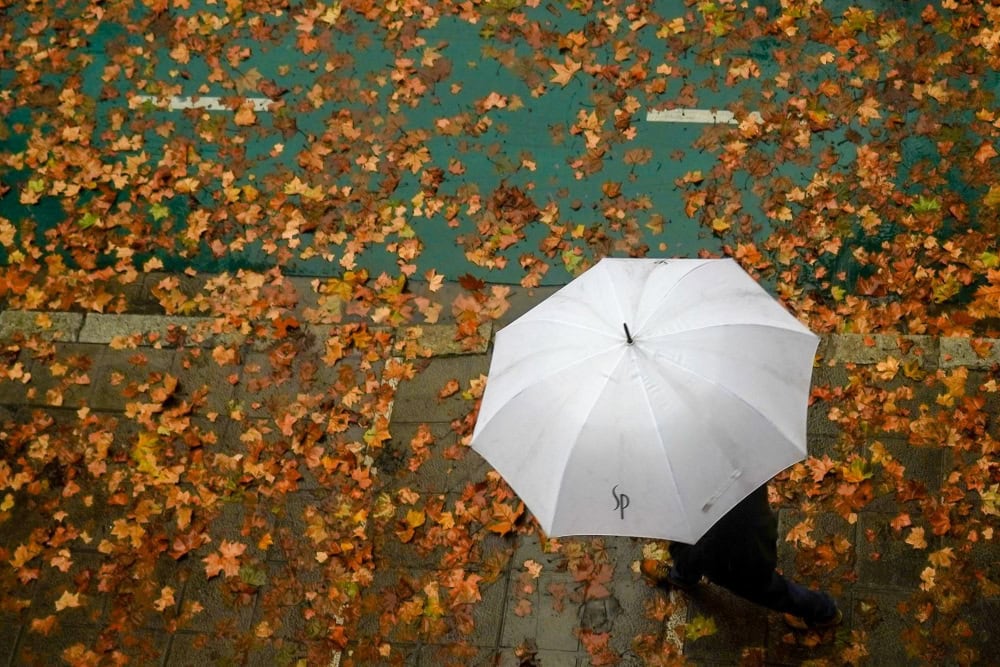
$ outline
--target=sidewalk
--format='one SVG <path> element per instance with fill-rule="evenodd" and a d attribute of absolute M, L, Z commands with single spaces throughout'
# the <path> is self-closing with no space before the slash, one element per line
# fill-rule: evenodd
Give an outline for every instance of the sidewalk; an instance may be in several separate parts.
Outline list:
<path fill-rule="evenodd" d="M 640 560 L 662 554 L 663 543 L 630 538 L 560 539 L 558 550 L 541 544 L 486 463 L 459 442 L 468 429 L 475 381 L 489 369 L 488 349 L 461 350 L 450 340 L 451 324 L 424 327 L 433 354 L 414 378 L 399 382 L 391 404 L 383 406 L 391 438 L 383 442 L 361 423 L 343 425 L 368 445 L 373 483 L 358 536 L 328 534 L 337 526 L 324 519 L 357 511 L 333 485 L 343 451 L 309 452 L 307 428 L 271 460 L 260 449 L 282 440 L 274 414 L 286 414 L 291 403 L 320 408 L 346 374 L 355 375 L 378 396 L 397 383 L 361 350 L 324 364 L 329 325 L 313 326 L 303 314 L 288 375 L 274 382 L 268 365 L 276 351 L 257 341 L 227 340 L 227 346 L 239 350 L 239 361 L 212 359 L 219 337 L 185 345 L 174 333 L 208 326 L 207 320 L 160 315 L 38 314 L 0 312 L 0 342 L 33 331 L 54 344 L 51 351 L 8 350 L 0 383 L 0 432 L 32 441 L 0 471 L 0 548 L 4 602 L 0 608 L 0 665 L 55 665 L 71 656 L 85 662 L 110 643 L 142 665 L 285 664 L 532 665 L 662 664 L 679 655 L 698 665 L 794 665 L 819 658 L 838 665 L 862 642 L 871 665 L 925 664 L 928 657 L 907 655 L 901 632 L 912 626 L 929 553 L 949 545 L 966 554 L 983 580 L 996 582 L 1000 576 L 996 543 L 985 536 L 979 543 L 933 534 L 914 502 L 901 503 L 895 491 L 875 484 L 873 497 L 848 520 L 833 512 L 820 513 L 802 549 L 782 540 L 778 550 L 785 572 L 833 591 L 846 615 L 843 627 L 825 637 L 789 631 L 779 619 L 708 584 L 690 598 L 651 587 L 637 574 Z M 856 370 L 898 359 L 914 375 L 968 368 L 970 387 L 986 381 L 1000 357 L 1000 345 L 983 359 L 962 339 L 845 335 L 824 338 L 813 384 L 831 392 L 849 387 Z M 176 543 L 145 543 L 143 535 L 192 536 L 162 507 L 134 507 L 105 480 L 132 467 L 168 476 L 171 463 L 232 471 L 231 484 L 252 486 L 254 493 L 238 495 L 219 487 L 206 529 L 212 540 L 170 557 Z M 936 492 L 958 463 L 946 447 L 912 447 L 902 435 L 870 433 L 905 470 L 908 483 Z M 1000 614 L 997 586 L 982 585 L 961 603 L 963 643 L 978 650 L 984 665 L 1000 648 L 993 624 Z M 851 441 L 829 414 L 833 401 L 818 401 L 810 410 L 810 455 L 844 461 Z M 373 545 L 371 581 L 348 591 L 330 590 L 326 577 L 343 583 L 335 569 L 362 543 Z M 328 629 L 314 622 L 337 614 L 329 601 L 349 598 L 360 615 L 342 653 L 329 648 Z M 905 402 L 914 414 L 938 401 L 938 389 L 899 372 L 885 386 L 913 388 Z M 207 576 L 204 561 L 226 544 L 246 545 L 233 576 Z M 130 577 L 107 578 L 108 550 L 131 539 L 137 551 Z M 891 524 L 905 509 L 916 526 L 926 526 L 927 548 L 914 548 Z M 500 327 L 553 290 L 516 291 Z M 100 492 L 85 482 L 84 465 L 100 447 L 107 448 Z M 779 508 L 782 537 L 802 520 L 797 498 Z M 33 462 L 40 485 L 9 491 L 14 473 Z M 196 406 L 175 416 L 184 423 L 171 432 L 162 417 L 179 404 Z M 158 414 L 159 440 L 141 425 L 143 409 Z M 164 498 L 189 487 L 163 478 Z M 104 440 L 98 424 L 117 423 L 112 443 Z M 124 608 L 149 611 L 137 619 L 122 618 Z M 442 399 L 442 389 L 455 379 L 459 389 Z M 116 635 L 124 628 L 138 628 L 128 640 Z M 257 481 L 251 460 L 265 468 Z"/>

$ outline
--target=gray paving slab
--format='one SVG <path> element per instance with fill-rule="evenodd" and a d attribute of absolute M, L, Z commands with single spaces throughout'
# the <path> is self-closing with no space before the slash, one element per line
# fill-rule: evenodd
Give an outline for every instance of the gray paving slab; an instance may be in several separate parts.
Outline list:
<path fill-rule="evenodd" d="M 701 585 L 695 593 L 689 596 L 688 622 L 700 617 L 714 621 L 716 629 L 714 633 L 695 639 L 686 636 L 684 642 L 684 656 L 696 664 L 715 662 L 734 664 L 738 663 L 745 648 L 763 646 L 767 638 L 768 612 L 714 585 Z"/>
<path fill-rule="evenodd" d="M 25 631 L 22 625 L 12 617 L 5 614 L 0 614 L 0 665 L 7 666 L 11 664 L 17 648 L 17 644 L 21 633 Z"/>
<path fill-rule="evenodd" d="M 83 324 L 84 317 L 83 313 L 63 312 L 52 312 L 17 310 L 5 310 L 0 312 L 0 341 L 9 341 L 18 336 L 28 337 L 35 336 L 45 340 L 58 340 L 67 342 L 76 340 L 79 331 Z"/>
<path fill-rule="evenodd" d="M 468 388 L 468 381 L 487 374 L 489 363 L 487 355 L 469 355 L 467 356 L 432 358 L 413 380 L 401 384 L 396 394 L 393 412 L 393 423 L 420 422 L 447 422 L 465 416 L 473 409 L 472 401 L 462 397 L 462 391 Z M 451 380 L 455 380 L 460 384 L 461 391 L 443 399 L 439 395 Z"/>
<path fill-rule="evenodd" d="M 565 555 L 543 553 L 535 535 L 506 538 L 491 535 L 466 556 L 468 572 L 486 574 L 486 560 L 504 561 L 499 575 L 479 585 L 483 601 L 471 609 L 471 627 L 446 626 L 436 637 L 396 627 L 392 648 L 401 658 L 383 664 L 442 665 L 519 664 L 514 649 L 532 646 L 542 665 L 590 665 L 578 636 L 581 629 L 607 633 L 623 665 L 638 664 L 629 642 L 640 634 L 665 636 L 665 622 L 646 618 L 646 606 L 662 592 L 639 580 L 631 566 L 641 555 L 641 541 L 608 539 L 606 550 L 614 566 L 609 596 L 586 601 L 574 596 L 580 586 L 565 569 Z M 697 665 L 736 664 L 747 651 L 759 651 L 769 665 L 799 664 L 814 659 L 836 660 L 850 630 L 867 631 L 871 664 L 919 664 L 903 650 L 900 632 L 911 623 L 896 608 L 914 594 L 929 551 L 946 542 L 927 533 L 928 549 L 915 549 L 887 525 L 904 508 L 919 526 L 922 519 L 915 503 L 901 504 L 895 491 L 882 487 L 852 526 L 836 515 L 821 518 L 813 534 L 821 541 L 836 533 L 846 536 L 851 548 L 838 556 L 833 570 L 811 569 L 790 544 L 779 542 L 781 564 L 808 582 L 833 585 L 848 618 L 835 643 L 809 646 L 777 617 L 709 585 L 688 601 L 687 618 L 711 617 L 717 633 L 684 643 L 685 655 Z M 104 343 L 71 342 L 56 349 L 60 359 L 73 360 L 66 374 L 54 375 L 47 359 L 26 363 L 33 376 L 30 389 L 0 380 L 0 422 L 23 419 L 27 411 L 39 409 L 58 415 L 55 428 L 72 429 L 78 404 L 122 417 L 130 384 L 139 385 L 156 373 L 171 372 L 180 378 L 176 399 L 199 401 L 189 433 L 218 431 L 218 439 L 201 445 L 205 454 L 242 452 L 241 435 L 260 421 L 266 422 L 299 393 L 324 393 L 339 380 L 323 367 L 307 368 L 322 353 L 323 333 L 305 326 L 293 372 L 279 384 L 268 384 L 271 348 L 242 346 L 238 363 L 219 367 L 206 348 L 111 350 Z M 264 665 L 292 663 L 305 655 L 303 613 L 288 591 L 303 591 L 307 581 L 292 587 L 296 559 L 312 555 L 301 539 L 305 507 L 324 511 L 324 498 L 300 494 L 287 499 L 285 514 L 275 515 L 262 505 L 226 505 L 212 531 L 215 546 L 222 538 L 252 542 L 248 560 L 265 568 L 261 585 L 245 588 L 242 600 L 218 580 L 207 581 L 197 566 L 204 553 L 193 554 L 191 572 L 155 575 L 156 581 L 175 581 L 180 602 L 196 600 L 206 608 L 190 626 L 170 637 L 163 629 L 163 615 L 148 617 L 144 631 L 154 652 L 171 664 L 212 664 L 218 660 Z M 489 354 L 461 354 L 448 339 L 454 332 L 445 313 L 444 323 L 432 327 L 442 339 L 417 377 L 400 385 L 394 406 L 392 436 L 378 459 L 380 491 L 392 495 L 405 486 L 446 507 L 453 507 L 465 485 L 482 479 L 490 467 L 472 451 L 458 448 L 451 420 L 464 418 L 475 404 L 457 394 L 441 400 L 437 395 L 449 380 L 458 380 L 462 388 L 488 370 Z M 855 336 L 828 338 L 813 383 L 841 387 L 849 378 L 848 363 L 869 367 L 888 356 L 915 361 L 928 371 L 961 363 L 974 367 L 969 387 L 988 380 L 987 359 L 966 340 Z M 379 604 L 396 605 L 408 584 L 417 593 L 415 573 L 431 573 L 440 568 L 450 546 L 443 541 L 423 550 L 399 540 L 390 521 L 385 532 L 372 536 L 379 567 L 373 584 Z M 92 642 L 101 617 L 71 609 L 59 614 L 62 627 L 54 641 L 23 630 L 16 618 L 0 626 L 0 665 L 8 664 L 4 651 L 19 653 L 14 664 L 44 664 L 72 644 Z M 953 462 L 941 448 L 910 446 L 905 436 L 879 437 L 889 453 L 906 468 L 908 482 L 933 491 Z M 81 341 L 112 339 L 111 318 L 89 316 L 43 319 L 40 335 L 82 335 Z M 818 400 L 809 411 L 810 453 L 835 455 L 844 444 L 837 423 L 828 418 L 829 403 Z M 996 599 L 977 598 L 969 606 L 970 643 L 987 656 L 997 651 L 991 620 L 999 612 Z M 237 632 L 250 632 L 263 617 L 264 602 L 285 610 L 273 641 L 239 645 L 233 638 Z M 99 544 L 101 513 L 73 498 L 63 502 L 75 525 L 88 526 Z M 140 426 L 123 417 L 114 434 L 113 450 L 127 462 Z M 507 323 L 542 299 L 546 290 L 511 291 L 512 308 L 497 325 Z M 427 458 L 411 472 L 412 438 L 425 422 L 435 437 Z M 31 596 L 41 606 L 50 605 L 61 585 L 47 568 Z M 119 330 L 148 328 L 163 333 L 171 317 L 122 320 Z M 976 569 L 996 578 L 998 566 L 986 548 L 972 553 Z M 519 578 L 526 560 L 542 564 L 542 574 L 528 593 Z M 915 398 L 902 407 L 912 410 L 922 402 L 934 406 L 937 389 L 916 385 Z M 0 317 L 23 331 L 39 324 L 36 314 Z M 85 357 L 90 384 L 77 384 L 66 379 Z M 272 530 L 276 543 L 266 550 L 255 550 L 258 532 Z M 361 636 L 378 636 L 378 615 L 363 620 Z M 240 402 L 258 404 L 236 422 L 227 413 Z M 331 304 L 314 291 L 302 303 L 320 311 Z M 102 562 L 93 546 L 82 549 L 77 562 Z M 43 523 L 24 521 L 12 535 L 23 537 Z M 789 509 L 781 513 L 782 531 L 793 525 L 797 515 Z M 302 482 L 308 493 L 324 493 L 314 477 Z M 248 521 L 261 512 L 265 523 L 246 534 Z M 899 378 L 877 386 L 889 390 L 911 380 Z M 295 289 L 304 294 L 312 285 L 300 280 Z M 149 312 L 162 314 L 162 308 L 149 299 Z M 216 626 L 224 632 L 220 639 L 206 631 Z M 179 441 L 174 457 L 188 453 Z M 56 392 L 62 397 L 62 407 L 53 407 Z M 207 413 L 220 413 L 215 423 L 207 421 Z M 363 373 L 356 364 L 354 382 Z"/>
<path fill-rule="evenodd" d="M 165 345 L 188 344 L 210 344 L 217 338 L 209 334 L 214 318 L 206 317 L 179 317 L 172 315 L 138 314 L 128 313 L 119 314 L 86 313 L 77 337 L 78 342 L 108 344 L 117 339 L 127 339 L 144 346 L 156 347 Z"/>
<path fill-rule="evenodd" d="M 898 611 L 899 605 L 907 603 L 910 597 L 910 593 L 898 591 L 868 589 L 870 590 L 856 590 L 853 597 L 853 626 L 866 634 L 866 646 L 870 663 L 874 665 L 898 665 L 902 667 L 928 664 L 922 657 L 909 654 L 901 633 L 912 623 L 912 619 L 905 619 Z"/>
<path fill-rule="evenodd" d="M 908 591 L 914 591 L 920 584 L 920 573 L 927 565 L 927 554 L 940 546 L 940 538 L 933 535 L 929 527 L 920 515 L 915 512 L 911 513 L 913 525 L 896 532 L 890 525 L 896 514 L 873 512 L 863 512 L 859 514 L 858 529 L 859 536 L 857 554 L 858 586 L 867 586 Z M 918 528 L 924 529 L 924 540 L 928 546 L 920 549 L 904 541 Z"/>
<path fill-rule="evenodd" d="M 83 625 L 61 624 L 49 635 L 28 631 L 22 633 L 12 664 L 18 667 L 46 667 L 74 662 L 72 656 L 74 651 L 83 653 L 92 649 L 97 642 L 101 628 L 95 625 Z"/>

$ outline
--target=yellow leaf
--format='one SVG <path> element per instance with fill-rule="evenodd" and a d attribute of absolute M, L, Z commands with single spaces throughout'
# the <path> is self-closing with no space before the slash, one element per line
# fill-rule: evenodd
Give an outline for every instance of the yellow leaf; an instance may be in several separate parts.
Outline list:
<path fill-rule="evenodd" d="M 422 526 L 426 520 L 425 512 L 421 510 L 408 510 L 406 518 L 406 522 L 409 527 L 416 528 Z"/>
<path fill-rule="evenodd" d="M 911 531 L 905 542 L 915 549 L 925 549 L 928 545 L 925 538 L 925 530 L 921 527 L 914 527 Z"/>
<path fill-rule="evenodd" d="M 714 618 L 699 615 L 688 622 L 685 628 L 685 639 L 693 641 L 703 637 L 711 636 L 717 632 L 717 627 Z"/>
<path fill-rule="evenodd" d="M 68 591 L 64 591 L 60 598 L 55 603 L 55 608 L 57 612 L 67 608 L 76 608 L 81 606 L 79 593 L 69 593 Z"/>
<path fill-rule="evenodd" d="M 256 123 L 257 118 L 252 106 L 248 103 L 243 103 L 234 116 L 234 122 L 239 126 L 249 126 Z"/>
<path fill-rule="evenodd" d="M 954 552 L 952 547 L 946 547 L 932 553 L 928 557 L 929 561 L 934 565 L 938 567 L 942 567 L 946 568 L 950 566 L 955 557 Z"/>

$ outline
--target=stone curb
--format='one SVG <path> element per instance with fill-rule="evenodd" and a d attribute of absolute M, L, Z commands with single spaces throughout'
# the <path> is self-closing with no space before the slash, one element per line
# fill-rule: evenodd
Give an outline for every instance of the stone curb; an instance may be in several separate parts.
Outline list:
<path fill-rule="evenodd" d="M 138 346 L 151 347 L 169 345 L 170 333 L 181 334 L 187 345 L 213 346 L 217 344 L 235 344 L 241 342 L 243 336 L 237 332 L 222 334 L 210 333 L 216 318 L 200 316 L 83 313 L 9 310 L 0 311 L 0 341 L 9 340 L 17 333 L 27 336 L 37 336 L 45 340 L 68 343 L 107 344 L 118 338 L 133 338 Z M 454 324 L 413 324 L 396 330 L 396 339 L 419 338 L 421 349 L 433 356 L 448 356 L 485 353 L 492 334 L 492 324 L 486 323 L 479 328 L 479 344 L 467 348 L 454 339 Z M 328 336 L 332 325 L 314 325 L 306 323 L 304 329 L 320 337 Z"/>
<path fill-rule="evenodd" d="M 1000 339 L 882 334 L 832 334 L 822 336 L 818 354 L 821 360 L 828 363 L 876 364 L 890 358 L 902 361 L 916 361 L 923 369 L 964 367 L 975 370 L 987 370 L 1000 362 Z M 55 341 L 100 344 L 107 344 L 117 337 L 140 335 L 143 346 L 152 346 L 157 341 L 164 340 L 171 330 L 187 333 L 207 331 L 214 319 L 209 317 L 186 316 L 53 312 L 9 310 L 0 312 L 0 340 L 7 340 L 16 332 Z M 493 328 L 489 323 L 482 326 L 480 331 L 481 343 L 472 349 L 464 347 L 454 340 L 454 324 L 415 324 L 399 328 L 396 336 L 400 339 L 419 335 L 421 346 L 433 356 L 446 356 L 485 353 Z M 207 337 L 202 343 L 233 342 L 228 335 Z M 331 325 L 307 325 L 322 336 Z"/>

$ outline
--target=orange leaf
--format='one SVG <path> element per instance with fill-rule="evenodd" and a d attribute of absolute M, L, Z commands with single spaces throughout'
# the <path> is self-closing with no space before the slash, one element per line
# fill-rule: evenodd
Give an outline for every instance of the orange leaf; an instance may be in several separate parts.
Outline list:
<path fill-rule="evenodd" d="M 520 617 L 524 617 L 531 614 L 533 610 L 531 600 L 521 598 L 518 602 L 514 609 L 514 614 Z"/>
<path fill-rule="evenodd" d="M 450 379 L 439 392 L 438 395 L 439 399 L 444 399 L 453 395 L 459 391 L 460 385 L 457 379 Z"/>
<path fill-rule="evenodd" d="M 36 618 L 31 621 L 30 630 L 37 633 L 47 636 L 50 634 L 55 627 L 57 622 L 57 618 L 55 614 L 40 619 Z"/>
<path fill-rule="evenodd" d="M 239 572 L 239 556 L 242 555 L 246 548 L 245 544 L 223 540 L 220 545 L 219 551 L 211 554 L 203 559 L 206 564 L 205 571 L 208 578 L 214 577 L 221 573 L 225 573 L 226 578 L 236 576 Z"/>

